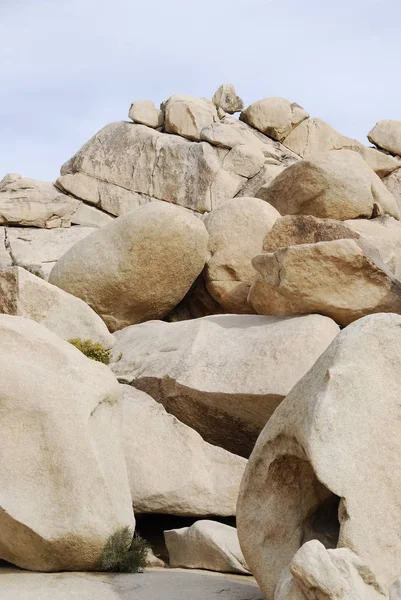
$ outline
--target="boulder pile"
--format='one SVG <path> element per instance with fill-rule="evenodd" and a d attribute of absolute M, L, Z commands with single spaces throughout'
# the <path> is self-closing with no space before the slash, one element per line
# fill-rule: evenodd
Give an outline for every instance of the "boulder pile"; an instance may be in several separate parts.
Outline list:
<path fill-rule="evenodd" d="M 401 121 L 379 121 L 367 136 L 374 148 L 341 134 L 294 102 L 278 97 L 261 99 L 246 107 L 232 85 L 223 84 L 210 99 L 174 94 L 158 107 L 150 99 L 132 102 L 128 120 L 107 124 L 61 167 L 60 174 L 52 184 L 9 173 L 0 182 L 0 363 L 3 383 L 0 392 L 0 559 L 32 571 L 101 570 L 103 552 L 111 537 L 122 529 L 146 529 L 151 547 L 162 559 L 148 552 L 148 563 L 253 575 L 268 600 L 383 600 L 400 589 L 401 566 L 401 430 Z"/>

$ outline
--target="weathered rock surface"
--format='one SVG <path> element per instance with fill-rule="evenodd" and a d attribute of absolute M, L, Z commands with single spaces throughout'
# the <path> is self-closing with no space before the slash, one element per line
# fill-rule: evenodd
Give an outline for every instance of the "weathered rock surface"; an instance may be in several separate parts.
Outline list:
<path fill-rule="evenodd" d="M 101 343 L 105 349 L 111 348 L 115 342 L 114 337 L 109 332 L 105 324 L 91 308 L 81 300 L 52 285 L 24 269 L 20 267 L 12 267 L 0 270 L 0 314 L 15 315 L 36 321 L 66 341 L 74 338 L 89 339 L 96 343 Z"/>
<path fill-rule="evenodd" d="M 358 151 L 373 171 L 382 179 L 401 167 L 401 160 L 385 152 L 375 148 L 367 147 L 362 146 Z"/>
<path fill-rule="evenodd" d="M 249 574 L 239 543 L 236 528 L 212 520 L 201 520 L 188 527 L 164 531 L 164 536 L 169 555 L 169 563 L 171 567 L 179 567 L 245 574 Z"/>
<path fill-rule="evenodd" d="M 399 219 L 399 211 L 395 199 L 388 191 L 379 178 L 370 168 L 358 153 L 348 150 L 343 150 L 328 153 L 315 160 L 305 160 L 291 166 L 286 169 L 274 179 L 270 186 L 256 195 L 273 205 L 282 215 L 293 214 L 309 214 L 317 217 L 343 220 L 359 218 L 369 218 L 386 214 Z"/>
<path fill-rule="evenodd" d="M 53 574 L 29 573 L 22 571 L 0 571 L 2 587 L 2 600 L 71 600 L 76 598 L 80 600 L 134 600 L 155 600 L 210 600 L 264 600 L 264 596 L 258 587 L 249 577 L 234 575 L 224 575 L 167 569 L 151 569 L 140 575 L 135 574 L 97 573 L 59 573 Z"/>
<path fill-rule="evenodd" d="M 311 597 L 323 600 L 333 600 L 339 598 L 346 600 L 386 600 L 388 596 L 378 583 L 372 570 L 353 552 L 345 548 L 333 550 L 328 550 L 317 540 L 313 540 L 303 545 L 293 558 L 288 569 L 284 570 L 274 593 L 274 600 L 306 600 Z"/>
<path fill-rule="evenodd" d="M 134 525 L 128 481 L 122 446 L 120 391 L 114 376 L 106 366 L 87 358 L 78 350 L 38 323 L 16 316 L 0 315 L 0 370 L 3 378 L 0 395 L 1 425 L 0 485 L 1 491 L 0 532 L 0 557 L 22 568 L 41 571 L 88 570 L 98 567 L 102 549 L 109 536 L 120 527 Z"/>
<path fill-rule="evenodd" d="M 247 107 L 240 115 L 240 119 L 261 132 L 276 140 L 281 141 L 289 135 L 289 133 L 303 121 L 309 117 L 309 114 L 300 106 L 283 98 L 273 97 L 263 99 L 256 102 Z"/>
<path fill-rule="evenodd" d="M 153 128 L 157 128 L 162 126 L 164 121 L 163 114 L 161 110 L 156 108 L 153 101 L 147 100 L 137 100 L 131 104 L 128 116 L 135 123 L 142 124 Z"/>
<path fill-rule="evenodd" d="M 375 219 L 358 219 L 343 221 L 338 221 L 331 219 L 321 219 L 308 215 L 288 215 L 277 220 L 264 239 L 263 248 L 264 252 L 273 252 L 291 246 L 344 239 L 356 239 L 362 250 L 372 248 L 378 252 L 380 258 L 388 268 L 399 279 L 401 275 L 401 226 L 400 222 L 389 216 L 380 217 Z"/>
<path fill-rule="evenodd" d="M 79 197 L 100 207 L 110 213 L 119 215 L 140 205 L 157 199 L 186 207 L 199 212 L 209 211 L 222 201 L 234 197 L 247 181 L 246 177 L 225 168 L 222 163 L 229 154 L 228 149 L 216 148 L 205 142 L 197 143 L 191 142 L 176 135 L 168 135 L 144 126 L 125 122 L 118 122 L 107 125 L 82 147 L 76 155 L 62 167 L 61 176 L 57 181 L 57 185 Z"/>
<path fill-rule="evenodd" d="M 92 227 L 81 227 L 75 226 L 68 228 L 43 229 L 10 227 L 4 228 L 0 228 L 0 232 L 6 249 L 10 257 L 10 262 L 8 266 L 15 265 L 29 268 L 29 270 L 36 271 L 45 279 L 47 279 L 52 269 L 58 260 L 75 244 L 95 231 Z"/>
<path fill-rule="evenodd" d="M 164 105 L 164 117 L 165 121 L 164 128 L 167 133 L 177 134 L 188 139 L 198 141 L 200 140 L 200 133 L 203 128 L 211 123 L 219 121 L 216 108 L 211 101 L 190 96 L 178 95 L 174 95 L 167 100 Z"/>
<path fill-rule="evenodd" d="M 395 155 L 401 155 L 401 121 L 393 120 L 383 120 L 378 122 L 375 126 L 369 133 L 367 137 L 371 143 L 378 147 L 388 151 Z"/>
<path fill-rule="evenodd" d="M 179 421 L 148 395 L 130 386 L 122 386 L 123 412 L 124 447 L 134 509 L 136 513 L 148 513 L 169 514 L 185 516 L 206 516 L 210 515 L 229 516 L 235 515 L 239 487 L 246 464 L 246 460 L 205 442 L 197 432 Z"/>
<path fill-rule="evenodd" d="M 205 218 L 204 222 L 209 234 L 209 248 L 211 255 L 205 268 L 205 276 L 208 291 L 211 295 L 226 312 L 237 313 L 250 313 L 254 312 L 247 302 L 249 290 L 254 278 L 255 272 L 251 262 L 253 257 L 260 252 L 264 238 L 280 215 L 277 210 L 267 203 L 259 199 L 238 197 L 225 202 L 214 210 Z"/>
<path fill-rule="evenodd" d="M 398 527 L 400 520 L 400 488 L 394 484 L 401 470 L 400 423 L 396 417 L 401 384 L 401 316 L 388 314 L 369 316 L 354 323 L 341 332 L 326 351 L 280 405 L 260 435 L 248 464 L 242 481 L 237 511 L 237 521 L 240 543 L 247 563 L 267 597 L 271 598 L 281 573 L 304 542 L 317 538 L 328 548 L 342 547 L 351 549 L 363 560 L 371 565 L 380 585 L 386 589 L 399 575 L 401 544 Z"/>
<path fill-rule="evenodd" d="M 50 228 L 59 227 L 70 227 L 73 216 L 80 204 L 78 200 L 61 193 L 52 183 L 44 182 L 28 178 L 23 178 L 19 175 L 8 174 L 0 183 L 0 224 L 25 225 L 23 226 Z"/>
<path fill-rule="evenodd" d="M 283 144 L 297 154 L 305 159 L 310 160 L 318 159 L 322 153 L 324 154 L 331 150 L 347 149 L 356 150 L 363 148 L 363 144 L 354 139 L 342 135 L 324 121 L 317 118 L 313 118 L 304 121 L 288 134 L 283 141 Z"/>
<path fill-rule="evenodd" d="M 381 260 L 379 252 L 369 246 L 362 246 L 353 239 L 338 240 L 288 247 L 272 253 L 261 254 L 253 259 L 252 264 L 266 282 L 279 294 L 289 301 L 292 309 L 288 314 L 300 314 L 319 313 L 330 317 L 341 325 L 347 325 L 355 320 L 372 313 L 387 312 L 401 313 L 401 284 Z M 263 314 L 272 314 L 273 310 L 266 301 L 263 307 Z M 250 297 L 253 307 L 257 310 L 251 289 Z"/>
<path fill-rule="evenodd" d="M 100 315 L 111 331 L 136 323 L 164 316 L 181 301 L 203 268 L 207 255 L 208 234 L 202 222 L 188 211 L 167 203 L 158 202 L 148 204 L 114 221 L 111 225 L 95 231 L 92 235 L 74 246 L 61 258 L 51 272 L 49 282 L 82 299 Z"/>
<path fill-rule="evenodd" d="M 393 196 L 397 203 L 401 215 L 401 169 L 397 169 L 389 175 L 383 179 L 383 183 Z"/>
<path fill-rule="evenodd" d="M 253 315 L 219 315 L 200 319 L 170 323 L 155 321 L 127 328 L 116 333 L 116 344 L 113 351 L 115 361 L 122 352 L 122 359 L 111 364 L 112 370 L 122 383 L 128 383 L 150 395 L 181 421 L 199 432 L 205 440 L 239 455 L 248 456 L 259 433 L 277 406 L 293 386 L 313 364 L 338 333 L 339 329 L 332 321 L 319 315 L 311 315 L 290 319 L 270 318 Z"/>
<path fill-rule="evenodd" d="M 213 102 L 217 109 L 221 109 L 225 112 L 231 114 L 242 111 L 244 107 L 244 103 L 242 99 L 236 94 L 235 87 L 231 84 L 222 84 L 215 93 L 213 97 Z"/>

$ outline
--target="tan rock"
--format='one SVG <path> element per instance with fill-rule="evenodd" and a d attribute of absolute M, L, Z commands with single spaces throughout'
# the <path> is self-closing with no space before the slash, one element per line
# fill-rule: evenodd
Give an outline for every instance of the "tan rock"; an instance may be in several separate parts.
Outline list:
<path fill-rule="evenodd" d="M 237 197 L 222 204 L 213 211 L 205 218 L 204 222 L 209 234 L 209 248 L 211 255 L 205 269 L 205 277 L 208 291 L 217 302 L 226 312 L 239 313 L 246 313 L 253 312 L 247 301 L 250 286 L 254 278 L 255 272 L 251 262 L 253 257 L 260 252 L 264 238 L 280 215 L 274 208 L 264 201 L 254 198 L 241 198 Z"/>
<path fill-rule="evenodd" d="M 293 558 L 289 567 L 284 570 L 274 594 L 274 600 L 306 600 L 311 597 L 311 591 L 314 597 L 323 600 L 332 600 L 339 598 L 346 600 L 386 600 L 388 596 L 378 583 L 372 570 L 353 552 L 345 548 L 333 550 L 328 550 L 317 540 L 312 540 L 303 545 Z"/>
<path fill-rule="evenodd" d="M 250 574 L 240 548 L 236 528 L 215 521 L 205 520 L 196 522 L 189 527 L 164 531 L 164 536 L 169 555 L 169 561 L 170 567 L 180 567 L 196 569 L 205 569 L 213 571 Z"/>
<path fill-rule="evenodd" d="M 144 126 L 126 122 L 118 122 L 107 125 L 82 147 L 77 154 L 62 167 L 61 176 L 57 181 L 66 191 L 95 204 L 107 212 L 118 215 L 123 214 L 141 204 L 157 199 L 182 206 L 201 213 L 209 211 L 220 203 L 235 196 L 247 181 L 245 176 L 224 169 L 223 162 L 229 151 L 223 148 L 216 148 L 205 142 L 191 142 L 177 135 L 169 135 Z M 201 124 L 203 128 L 207 123 Z"/>
<path fill-rule="evenodd" d="M 382 180 L 384 184 L 391 194 L 392 194 L 396 201 L 401 214 L 401 169 L 397 169 L 389 175 Z"/>
<path fill-rule="evenodd" d="M 252 307 L 255 313 L 262 315 L 289 316 L 302 314 L 302 307 L 295 297 L 290 299 L 282 295 L 259 274 L 257 274 L 254 279 L 249 291 L 247 300 L 248 304 Z"/>
<path fill-rule="evenodd" d="M 331 127 L 328 123 L 317 118 L 313 118 L 304 121 L 289 133 L 283 141 L 284 145 L 303 158 L 310 160 L 318 159 L 322 153 L 324 154 L 331 150 L 347 149 L 354 150 L 358 150 L 364 147 L 361 143 L 354 139 L 344 136 Z"/>
<path fill-rule="evenodd" d="M 328 548 L 349 548 L 372 567 L 379 585 L 386 589 L 400 575 L 401 543 L 398 528 L 401 506 L 401 490 L 394 484 L 401 470 L 401 440 L 399 420 L 395 418 L 401 386 L 401 316 L 378 314 L 361 319 L 344 329 L 275 411 L 260 436 L 249 461 L 242 481 L 237 511 L 237 527 L 242 550 L 249 567 L 267 597 L 272 598 L 282 570 L 290 563 L 294 554 L 307 540 L 318 539 Z"/>
<path fill-rule="evenodd" d="M 86 570 L 98 568 L 102 550 L 109 536 L 122 526 L 134 526 L 128 480 L 122 446 L 120 397 L 118 384 L 107 366 L 87 358 L 77 349 L 34 321 L 14 316 L 0 315 L 0 370 L 2 374 L 0 401 L 2 418 L 1 427 L 0 485 L 1 489 L 0 534 L 0 558 L 25 569 L 41 571 Z"/>
<path fill-rule="evenodd" d="M 168 203 L 154 202 L 141 207 L 115 220 L 109 225 L 95 231 L 91 236 L 72 247 L 58 262 L 52 271 L 48 281 L 82 299 L 100 315 L 111 331 L 150 319 L 161 318 L 181 301 L 203 268 L 207 255 L 208 234 L 202 222 L 188 211 Z"/>
<path fill-rule="evenodd" d="M 289 167 L 274 179 L 270 186 L 257 196 L 273 205 L 282 215 L 293 214 L 309 214 L 317 217 L 343 220 L 359 218 L 369 218 L 386 214 L 399 219 L 399 211 L 394 198 L 388 191 L 379 178 L 358 154 L 349 150 L 344 150 L 335 152 L 330 152 L 313 161 L 305 160 Z"/>
<path fill-rule="evenodd" d="M 219 120 L 217 113 L 216 108 L 212 102 L 205 99 L 201 99 L 190 96 L 173 95 L 164 103 L 165 132 L 177 134 L 191 140 L 200 141 L 200 131 L 208 125 Z"/>
<path fill-rule="evenodd" d="M 10 255 L 9 251 L 6 245 L 7 241 L 6 234 L 6 228 L 0 226 L 0 269 L 8 267 L 12 265 L 12 259 Z"/>
<path fill-rule="evenodd" d="M 134 509 L 136 513 L 172 514 L 182 516 L 206 516 L 211 515 L 230 516 L 235 515 L 238 492 L 246 462 L 244 458 L 231 454 L 223 449 L 205 442 L 197 432 L 179 421 L 148 395 L 130 386 L 121 386 L 123 401 L 124 447 Z"/>
<path fill-rule="evenodd" d="M 220 305 L 215 301 L 207 290 L 203 276 L 203 274 L 201 274 L 194 283 L 190 290 L 183 299 L 164 319 L 166 321 L 173 322 L 224 313 L 224 311 Z"/>
<path fill-rule="evenodd" d="M 10 174 L 2 180 L 0 187 L 0 224 L 22 225 L 27 226 L 49 228 L 70 226 L 72 217 L 80 205 L 79 201 L 60 192 L 53 184 Z"/>
<path fill-rule="evenodd" d="M 298 125 L 310 116 L 302 107 L 297 104 L 282 98 L 274 97 L 257 101 L 246 108 L 240 115 L 240 119 L 263 133 L 276 140 L 281 141 Z"/>
<path fill-rule="evenodd" d="M 343 239 L 356 239 L 362 249 L 371 247 L 379 253 L 380 258 L 392 273 L 398 278 L 401 274 L 401 225 L 399 221 L 387 216 L 371 219 L 357 219 L 345 221 L 338 221 L 331 219 L 319 219 L 310 215 L 288 215 L 277 220 L 266 236 L 263 245 L 263 251 L 272 252 L 291 246 Z"/>
<path fill-rule="evenodd" d="M 273 181 L 278 175 L 284 171 L 286 167 L 282 164 L 271 164 L 266 162 L 261 169 L 254 177 L 249 179 L 241 189 L 237 196 L 243 196 L 250 197 L 263 196 L 265 190 Z"/>
<path fill-rule="evenodd" d="M 268 284 L 278 293 L 290 301 L 298 314 L 320 313 L 330 317 L 343 326 L 371 313 L 384 312 L 401 313 L 401 285 L 381 260 L 379 252 L 368 246 L 362 248 L 354 239 L 341 239 L 337 240 L 289 247 L 272 253 L 261 254 L 253 259 L 252 264 Z M 266 301 L 263 314 L 272 314 Z"/>
<path fill-rule="evenodd" d="M 371 143 L 378 147 L 388 151 L 395 155 L 401 155 L 401 121 L 393 120 L 383 120 L 378 122 L 375 126 L 369 133 L 367 137 Z"/>
<path fill-rule="evenodd" d="M 249 179 L 255 176 L 260 170 L 263 167 L 265 159 L 263 153 L 259 149 L 249 145 L 243 144 L 238 144 L 229 151 L 223 162 L 224 169 L 230 173 L 236 174 Z"/>
<path fill-rule="evenodd" d="M 339 329 L 332 321 L 319 315 L 311 315 L 290 319 L 270 318 L 253 315 L 218 315 L 195 320 L 170 323 L 155 321 L 127 328 L 116 333 L 116 345 L 113 350 L 115 361 L 122 352 L 122 358 L 111 365 L 112 370 L 122 383 L 128 383 L 150 395 L 181 421 L 199 432 L 206 441 L 239 455 L 248 456 L 260 431 L 277 406 L 303 374 L 308 370 L 337 334 Z"/>
<path fill-rule="evenodd" d="M 361 147 L 358 151 L 373 171 L 382 179 L 401 167 L 401 160 L 398 159 L 378 149 L 369 147 Z"/>
<path fill-rule="evenodd" d="M 246 135 L 246 132 L 242 131 L 232 124 L 219 122 L 217 123 L 212 123 L 203 128 L 200 133 L 200 139 L 218 147 L 226 148 L 230 149 L 239 144 L 247 144 L 258 147 L 259 145 L 257 139 L 251 134 Z"/>
<path fill-rule="evenodd" d="M 88 227 L 102 227 L 111 223 L 115 218 L 100 209 L 99 211 L 96 207 L 85 204 L 81 202 L 71 218 L 72 224 L 77 225 Z"/>
<path fill-rule="evenodd" d="M 89 339 L 96 343 L 101 343 L 105 349 L 111 348 L 115 342 L 114 337 L 109 333 L 105 324 L 95 312 L 81 300 L 67 293 L 20 267 L 12 267 L 0 270 L 0 314 L 15 315 L 36 321 L 66 341 L 74 338 Z"/>
<path fill-rule="evenodd" d="M 157 128 L 163 126 L 163 114 L 161 110 L 156 108 L 153 101 L 147 100 L 137 100 L 131 104 L 128 116 L 133 122 L 145 125 L 152 128 Z"/>
<path fill-rule="evenodd" d="M 215 93 L 213 97 L 213 103 L 215 104 L 216 108 L 221 109 L 227 113 L 232 114 L 242 111 L 244 107 L 244 103 L 242 99 L 236 94 L 235 87 L 231 84 L 222 84 Z"/>
<path fill-rule="evenodd" d="M 42 229 L 10 227 L 4 228 L 5 238 L 5 244 L 12 259 L 11 264 L 26 267 L 32 271 L 38 271 L 43 278 L 47 279 L 53 267 L 60 258 L 75 244 L 89 235 L 95 230 L 91 227 L 81 227 L 76 226 L 68 228 Z"/>

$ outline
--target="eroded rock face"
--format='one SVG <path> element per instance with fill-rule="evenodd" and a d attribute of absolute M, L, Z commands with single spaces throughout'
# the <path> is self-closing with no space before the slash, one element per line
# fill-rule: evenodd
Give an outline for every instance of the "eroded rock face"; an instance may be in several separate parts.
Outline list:
<path fill-rule="evenodd" d="M 274 179 L 270 186 L 256 195 L 273 205 L 282 215 L 295 214 L 307 214 L 322 218 L 329 218 L 341 220 L 378 217 L 386 214 L 399 219 L 398 207 L 394 198 L 388 191 L 379 178 L 370 168 L 358 153 L 348 150 L 341 150 L 334 152 L 330 152 L 314 160 L 305 160 L 291 166 L 286 169 Z"/>
<path fill-rule="evenodd" d="M 205 442 L 198 433 L 166 412 L 162 406 L 145 393 L 130 386 L 122 385 L 124 446 L 133 504 L 135 513 L 147 513 L 170 514 L 182 516 L 206 516 L 211 515 L 234 516 L 240 483 L 247 460 Z"/>
<path fill-rule="evenodd" d="M 240 548 L 236 528 L 215 521 L 205 520 L 196 522 L 189 527 L 164 531 L 164 536 L 169 555 L 169 561 L 170 567 L 179 567 L 244 574 L 250 574 Z"/>
<path fill-rule="evenodd" d="M 96 343 L 101 343 L 105 349 L 111 348 L 115 342 L 114 338 L 109 332 L 105 324 L 97 314 L 86 304 L 81 300 L 52 285 L 24 269 L 20 267 L 12 267 L 0 270 L 0 313 L 19 316 L 36 321 L 66 341 L 74 338 L 89 339 Z"/>
<path fill-rule="evenodd" d="M 146 205 L 116 220 L 110 225 L 96 231 L 89 237 L 72 247 L 58 262 L 52 271 L 49 280 L 53 284 L 82 299 L 100 315 L 112 332 L 131 324 L 163 317 L 181 301 L 203 268 L 207 255 L 208 234 L 201 220 L 184 209 L 167 203 L 158 202 Z"/>
<path fill-rule="evenodd" d="M 26 226 L 47 228 L 64 227 L 70 227 L 73 216 L 80 205 L 80 201 L 61 193 L 52 183 L 44 182 L 28 178 L 24 178 L 19 175 L 8 174 L 0 183 L 0 224 L 22 225 Z"/>
<path fill-rule="evenodd" d="M 288 247 L 272 253 L 261 254 L 253 259 L 252 264 L 266 282 L 280 295 L 290 302 L 293 311 L 286 314 L 301 314 L 318 313 L 326 315 L 342 325 L 347 325 L 355 320 L 372 313 L 388 312 L 401 313 L 401 285 L 382 261 L 379 252 L 369 246 L 362 246 L 353 239 L 342 239 Z M 271 314 L 268 303 L 264 304 L 263 313 Z"/>
<path fill-rule="evenodd" d="M 99 567 L 100 556 L 108 537 L 121 527 L 134 525 L 128 481 L 122 445 L 120 393 L 118 384 L 108 367 L 85 357 L 81 352 L 39 324 L 21 317 L 0 315 L 0 364 L 2 383 L 0 395 L 1 421 L 0 485 L 1 489 L 0 534 L 0 558 L 23 568 L 40 571 L 91 570 Z"/>
<path fill-rule="evenodd" d="M 244 103 L 242 99 L 236 94 L 235 87 L 231 84 L 222 84 L 215 93 L 213 97 L 213 102 L 217 109 L 221 109 L 225 112 L 231 114 L 242 111 L 244 107 Z"/>
<path fill-rule="evenodd" d="M 161 110 L 156 108 L 153 101 L 147 100 L 137 100 L 131 104 L 129 112 L 129 117 L 133 122 L 145 125 L 149 127 L 155 128 L 163 126 L 163 114 Z"/>
<path fill-rule="evenodd" d="M 10 266 L 15 265 L 27 268 L 33 272 L 38 272 L 43 279 L 48 279 L 51 271 L 58 260 L 74 245 L 95 231 L 92 227 L 77 227 L 48 229 L 10 227 L 2 228 L 1 232 L 4 246 L 10 258 L 9 262 L 6 266 Z"/>
<path fill-rule="evenodd" d="M 291 319 L 270 318 L 253 315 L 217 315 L 212 317 L 172 323 L 153 321 L 130 327 L 116 333 L 116 344 L 113 350 L 114 361 L 122 352 L 122 359 L 111 364 L 112 370 L 122 383 L 128 383 L 150 395 L 181 421 L 199 432 L 206 441 L 239 455 L 248 456 L 260 431 L 277 406 L 293 386 L 327 347 L 340 330 L 332 321 L 317 314 Z"/>
<path fill-rule="evenodd" d="M 374 574 L 368 565 L 353 552 L 345 548 L 341 548 L 334 550 L 328 550 L 317 540 L 313 540 L 304 544 L 292 559 L 289 567 L 284 570 L 274 593 L 274 600 L 306 600 L 311 597 L 323 600 L 332 600 L 339 598 L 346 600 L 385 600 L 388 596 L 378 583 Z"/>
<path fill-rule="evenodd" d="M 310 539 L 318 539 L 328 548 L 350 548 L 365 562 L 371 565 L 380 586 L 386 589 L 399 575 L 401 545 L 398 529 L 400 518 L 400 488 L 394 484 L 401 469 L 401 447 L 398 419 L 394 419 L 401 387 L 401 316 L 379 314 L 360 319 L 342 331 L 276 410 L 259 437 L 246 469 L 241 487 L 237 511 L 237 523 L 241 547 L 249 567 L 268 598 L 272 598 L 281 573 L 301 546 Z"/>
<path fill-rule="evenodd" d="M 204 272 L 208 290 L 211 295 L 226 312 L 235 313 L 252 313 L 253 311 L 247 301 L 249 290 L 254 278 L 255 272 L 251 262 L 253 257 L 260 251 L 265 236 L 280 216 L 277 210 L 264 201 L 254 198 L 238 197 L 225 202 L 214 210 L 205 218 L 204 222 L 209 234 L 209 248 L 211 256 L 207 262 Z"/>
<path fill-rule="evenodd" d="M 395 155 L 401 155 L 401 121 L 393 120 L 383 120 L 378 122 L 375 126 L 369 133 L 367 137 L 371 143 L 378 147 L 388 151 Z"/>
<path fill-rule="evenodd" d="M 323 120 L 316 118 L 305 120 L 289 133 L 283 141 L 283 144 L 297 154 L 307 160 L 314 160 L 331 150 L 347 149 L 356 150 L 363 148 L 363 144 L 354 139 L 344 136 L 338 132 Z"/>
<path fill-rule="evenodd" d="M 251 126 L 276 140 L 281 141 L 289 135 L 289 133 L 303 121 L 309 117 L 309 114 L 300 106 L 283 98 L 274 97 L 262 99 L 256 102 L 247 107 L 240 115 L 240 119 L 244 121 Z"/>
<path fill-rule="evenodd" d="M 401 213 L 401 169 L 397 169 L 389 175 L 383 179 L 383 183 L 393 196 L 397 203 L 398 207 Z"/>
<path fill-rule="evenodd" d="M 211 123 L 219 121 L 216 108 L 211 101 L 190 96 L 178 95 L 173 95 L 165 102 L 164 106 L 165 132 L 170 133 L 177 134 L 188 139 L 200 141 L 200 133 L 203 128 Z"/>
<path fill-rule="evenodd" d="M 120 215 L 141 205 L 157 199 L 176 204 L 202 213 L 208 211 L 221 202 L 236 195 L 248 178 L 235 172 L 233 164 L 224 166 L 223 162 L 230 153 L 228 149 L 216 148 L 205 142 L 194 143 L 176 135 L 168 135 L 145 126 L 124 122 L 118 122 L 107 125 L 82 147 L 80 151 L 61 168 L 61 177 L 56 181 L 63 189 L 116 215 Z M 202 128 L 209 124 L 202 122 Z"/>

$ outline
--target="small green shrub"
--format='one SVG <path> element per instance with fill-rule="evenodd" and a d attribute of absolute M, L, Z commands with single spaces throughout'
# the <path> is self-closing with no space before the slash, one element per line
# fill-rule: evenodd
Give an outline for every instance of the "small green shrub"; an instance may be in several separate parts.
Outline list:
<path fill-rule="evenodd" d="M 130 527 L 126 526 L 116 531 L 108 540 L 104 548 L 102 555 L 102 570 L 123 573 L 135 573 L 142 572 L 146 566 L 149 548 L 146 541 L 137 534 L 133 535 Z"/>
<path fill-rule="evenodd" d="M 44 278 L 41 272 L 33 266 L 20 264 L 17 263 L 16 267 L 17 266 L 18 266 L 26 270 L 32 274 L 42 279 L 44 279 Z"/>
<path fill-rule="evenodd" d="M 89 358 L 103 363 L 108 365 L 110 361 L 110 351 L 104 349 L 100 343 L 93 343 L 90 339 L 84 340 L 79 338 L 69 339 L 68 341 Z"/>

